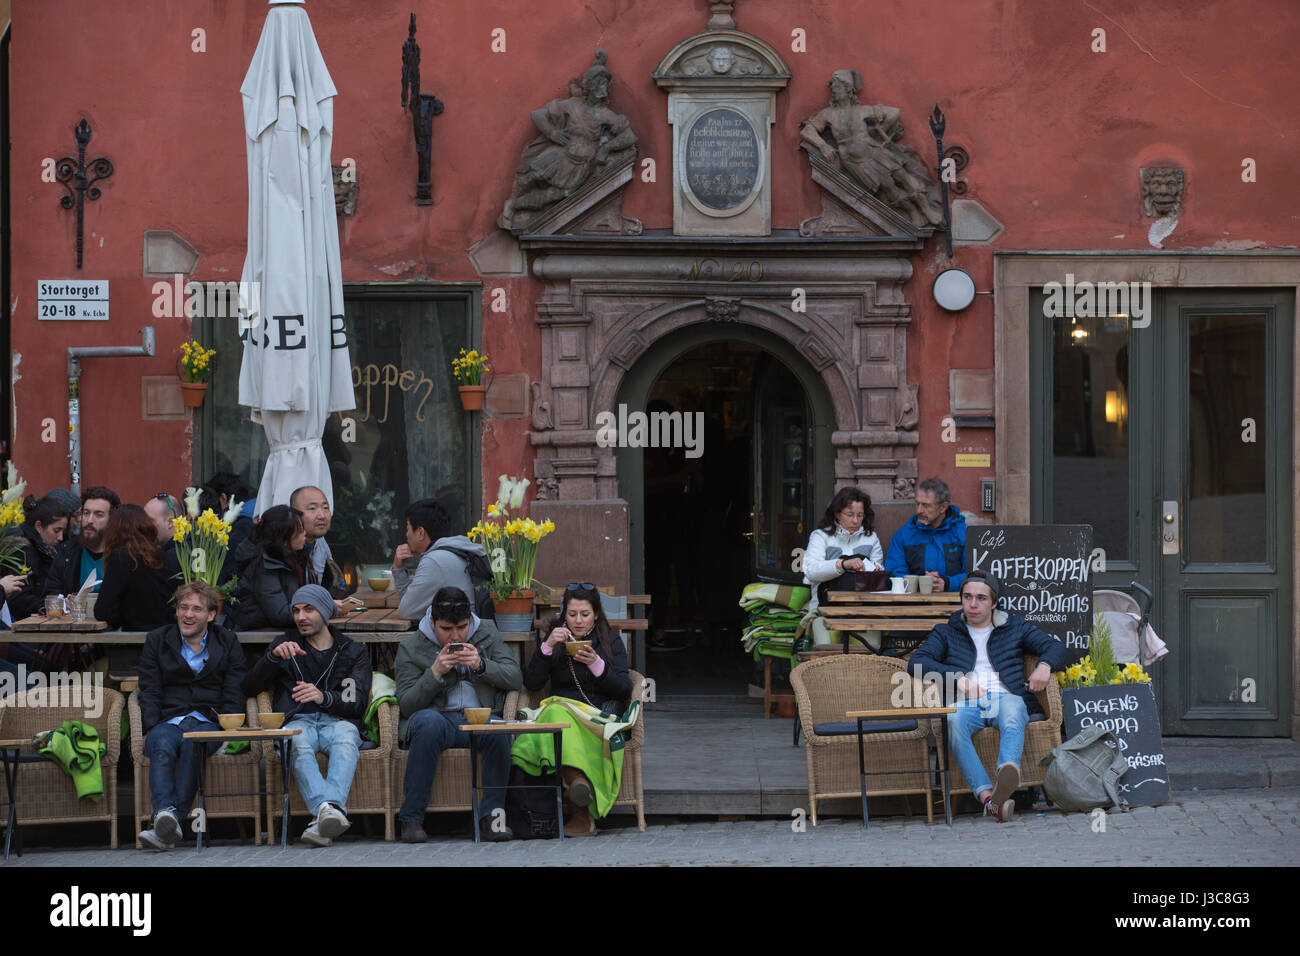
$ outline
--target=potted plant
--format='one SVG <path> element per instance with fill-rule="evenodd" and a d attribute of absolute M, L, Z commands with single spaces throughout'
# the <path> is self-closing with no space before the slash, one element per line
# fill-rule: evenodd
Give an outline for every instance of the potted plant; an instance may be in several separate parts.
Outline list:
<path fill-rule="evenodd" d="M 192 408 L 201 406 L 208 386 L 207 379 L 211 369 L 211 363 L 217 354 L 215 349 L 206 349 L 195 340 L 188 340 L 180 346 L 181 387 L 184 405 Z"/>
<path fill-rule="evenodd" d="M 522 508 L 525 491 L 530 482 L 501 475 L 498 499 L 488 507 L 486 517 L 469 530 L 468 537 L 484 545 L 492 573 L 491 590 L 499 626 L 504 630 L 527 630 L 531 627 L 532 601 L 536 594 L 534 573 L 541 539 L 555 531 L 555 524 L 549 519 L 539 523 L 530 518 L 511 518 L 509 510 Z M 516 615 L 527 619 L 523 621 L 501 621 L 502 615 Z M 523 626 L 506 626 L 519 623 Z"/>
<path fill-rule="evenodd" d="M 463 408 L 469 411 L 481 410 L 487 386 L 480 383 L 484 372 L 491 372 L 487 355 L 474 350 L 467 351 L 462 347 L 459 356 L 451 362 L 454 376 L 459 383 L 458 388 Z"/>
<path fill-rule="evenodd" d="M 233 594 L 238 582 L 235 576 L 223 584 L 218 584 L 228 549 L 230 531 L 244 504 L 233 499 L 224 515 L 219 517 L 210 507 L 200 514 L 198 504 L 200 489 L 189 487 L 184 497 L 186 514 L 174 519 L 174 536 L 183 582 L 201 581 L 214 587 L 221 596 L 221 605 Z"/>
<path fill-rule="evenodd" d="M 1122 684 L 1150 684 L 1151 678 L 1139 663 L 1126 663 L 1121 667 L 1114 659 L 1111 629 L 1102 615 L 1096 613 L 1089 645 L 1089 654 L 1078 662 L 1055 674 L 1063 691 Z"/>

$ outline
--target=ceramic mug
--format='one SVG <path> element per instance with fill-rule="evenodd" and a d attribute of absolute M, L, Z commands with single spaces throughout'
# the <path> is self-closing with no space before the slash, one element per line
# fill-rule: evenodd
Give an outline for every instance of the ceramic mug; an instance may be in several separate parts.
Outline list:
<path fill-rule="evenodd" d="M 920 577 L 917 575 L 907 575 L 905 578 L 905 593 L 912 594 L 918 594 Z"/>
<path fill-rule="evenodd" d="M 919 593 L 925 595 L 929 595 L 933 593 L 934 579 L 927 574 L 919 577 L 918 583 L 919 589 Z"/>
<path fill-rule="evenodd" d="M 906 577 L 891 577 L 891 593 L 900 594 L 906 593 Z"/>

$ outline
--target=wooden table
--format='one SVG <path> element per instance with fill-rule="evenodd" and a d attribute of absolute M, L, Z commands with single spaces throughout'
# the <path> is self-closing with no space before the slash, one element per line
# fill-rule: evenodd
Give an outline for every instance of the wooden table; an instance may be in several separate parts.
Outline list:
<path fill-rule="evenodd" d="M 480 843 L 478 764 L 478 740 L 481 735 L 495 735 L 508 734 L 512 736 L 531 733 L 551 733 L 553 738 L 554 760 L 556 771 L 557 826 L 558 838 L 563 840 L 563 788 L 561 768 L 562 748 L 562 731 L 571 725 L 567 723 L 543 723 L 512 721 L 499 721 L 494 723 L 459 725 L 458 730 L 469 733 L 471 758 L 471 796 L 474 836 L 475 843 Z M 514 789 L 532 788 L 541 785 L 522 785 Z M 508 783 L 503 789 L 511 789 Z"/>
<path fill-rule="evenodd" d="M 863 592 L 829 591 L 826 602 L 819 604 L 818 611 L 825 620 L 829 629 L 847 631 L 871 630 L 892 631 L 930 631 L 936 624 L 945 622 L 960 605 L 960 595 L 956 592 L 943 592 L 928 594 L 897 594 L 890 592 Z"/>
<path fill-rule="evenodd" d="M 183 739 L 193 741 L 198 745 L 216 741 L 223 742 L 266 740 L 274 741 L 279 752 L 282 765 L 283 805 L 281 847 L 287 848 L 290 807 L 290 797 L 289 792 L 292 762 L 292 749 L 289 745 L 289 738 L 301 734 L 301 729 L 266 729 L 245 727 L 233 730 L 203 731 L 190 731 L 182 734 Z M 197 792 L 200 817 L 200 822 L 197 831 L 197 849 L 201 851 L 206 827 L 205 792 L 205 775 L 208 750 L 207 746 L 200 746 L 200 755 Z M 266 791 L 250 793 L 226 793 L 213 795 L 223 797 L 253 795 L 264 796 Z"/>
<path fill-rule="evenodd" d="M 38 613 L 13 623 L 12 630 L 16 632 L 37 632 L 48 631 L 77 634 L 82 634 L 105 631 L 109 628 L 106 622 L 95 620 L 75 622 L 68 616 L 50 618 Z M 33 639 L 24 638 L 25 641 L 38 642 Z"/>
<path fill-rule="evenodd" d="M 0 765 L 2 763 L 8 801 L 8 812 L 3 857 L 7 862 L 12 846 L 16 844 L 18 856 L 23 856 L 22 839 L 16 812 L 18 770 L 22 762 L 36 762 L 46 760 L 45 756 L 38 753 L 22 754 L 20 748 L 34 743 L 31 738 L 0 739 Z M 10 751 L 13 751 L 11 764 Z"/>
<path fill-rule="evenodd" d="M 955 713 L 955 707 L 913 707 L 850 711 L 846 713 L 846 718 L 856 720 L 860 777 L 861 797 L 864 829 L 869 829 L 867 804 L 864 741 L 864 723 L 870 721 L 903 720 L 942 716 L 946 719 L 941 720 L 942 749 L 938 758 L 943 780 L 943 790 L 946 822 L 950 827 L 952 823 L 950 800 L 950 761 L 948 757 L 948 736 L 946 715 Z M 915 771 L 873 771 L 870 775 L 884 775 L 910 773 Z"/>

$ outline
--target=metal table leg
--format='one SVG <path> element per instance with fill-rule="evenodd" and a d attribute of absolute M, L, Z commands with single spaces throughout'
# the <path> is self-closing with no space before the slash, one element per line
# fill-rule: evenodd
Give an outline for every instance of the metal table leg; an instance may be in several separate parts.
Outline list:
<path fill-rule="evenodd" d="M 478 758 L 477 734 L 471 732 L 469 735 L 471 762 L 471 794 L 474 840 L 476 844 L 481 842 L 480 834 L 479 811 Z"/>
<path fill-rule="evenodd" d="M 948 747 L 948 724 L 947 715 L 943 716 L 941 729 L 943 766 L 942 770 L 944 795 L 945 815 L 947 825 L 952 826 L 952 819 L 950 789 L 950 771 L 951 757 Z"/>
<path fill-rule="evenodd" d="M 288 737 L 281 737 L 276 741 L 279 748 L 282 768 L 282 783 L 283 791 L 281 849 L 287 849 L 287 840 L 289 828 L 290 804 L 290 784 L 292 768 L 293 753 Z"/>
<path fill-rule="evenodd" d="M 552 730 L 555 767 L 557 781 L 556 785 L 557 805 L 557 831 L 559 840 L 564 840 L 563 801 L 562 744 L 562 730 Z"/>
<path fill-rule="evenodd" d="M 205 742 L 196 740 L 191 744 L 199 750 L 197 792 L 199 811 L 199 825 L 197 829 L 197 840 L 196 849 L 202 851 L 204 835 L 207 827 L 207 820 L 205 804 L 205 788 L 206 764 L 208 757 L 208 748 Z"/>
<path fill-rule="evenodd" d="M 869 823 L 866 786 L 866 779 L 864 745 L 864 731 L 863 718 L 857 718 L 857 738 L 860 773 L 860 788 L 864 830 L 869 829 Z"/>
<path fill-rule="evenodd" d="M 19 833 L 16 811 L 17 779 L 18 769 L 21 764 L 20 752 L 15 749 L 13 764 L 10 764 L 8 748 L 0 748 L 0 758 L 3 762 L 5 781 L 9 803 L 4 850 L 4 860 L 8 861 L 12 844 L 16 843 L 18 857 L 23 855 L 21 831 Z"/>

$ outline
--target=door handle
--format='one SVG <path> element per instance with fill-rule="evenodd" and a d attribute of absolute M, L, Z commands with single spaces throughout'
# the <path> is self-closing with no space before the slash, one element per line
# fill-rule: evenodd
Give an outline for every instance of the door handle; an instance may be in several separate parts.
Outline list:
<path fill-rule="evenodd" d="M 1163 508 L 1164 529 L 1162 533 L 1162 555 L 1176 555 L 1180 553 L 1179 501 L 1164 501 Z"/>

